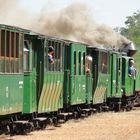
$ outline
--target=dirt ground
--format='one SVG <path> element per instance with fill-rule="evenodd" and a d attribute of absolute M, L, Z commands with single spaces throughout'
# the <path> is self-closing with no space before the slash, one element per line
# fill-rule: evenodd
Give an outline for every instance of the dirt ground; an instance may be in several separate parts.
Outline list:
<path fill-rule="evenodd" d="M 121 113 L 110 112 L 95 114 L 87 118 L 82 119 L 78 120 L 71 120 L 64 124 L 63 125 L 62 123 L 60 127 L 56 127 L 50 126 L 48 127 L 44 130 L 35 131 L 27 135 L 23 136 L 21 135 L 15 136 L 9 137 L 11 136 L 0 136 L 0 140 L 50 140 L 140 140 L 140 108 L 129 112 L 119 112 Z"/>

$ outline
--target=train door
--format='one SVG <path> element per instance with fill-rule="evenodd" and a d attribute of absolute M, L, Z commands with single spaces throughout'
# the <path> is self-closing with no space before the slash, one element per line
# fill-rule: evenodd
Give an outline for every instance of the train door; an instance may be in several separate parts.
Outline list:
<path fill-rule="evenodd" d="M 93 89 L 94 87 L 93 94 L 93 104 L 100 104 L 104 103 L 107 90 L 108 83 L 109 79 L 108 72 L 109 56 L 107 51 L 103 50 L 100 50 L 96 49 L 93 54 L 94 57 L 93 62 L 94 71 L 93 76 L 94 81 L 93 84 L 94 84 Z"/>
<path fill-rule="evenodd" d="M 64 74 L 64 42 L 55 38 L 47 38 L 44 43 L 44 48 L 40 54 L 38 62 L 38 70 L 37 70 L 40 76 L 39 77 L 41 78 L 38 78 L 39 83 L 38 84 L 38 111 L 39 113 L 50 112 L 56 112 L 60 109 L 63 108 L 63 92 Z"/>
<path fill-rule="evenodd" d="M 86 46 L 82 44 L 75 43 L 71 43 L 70 48 L 70 59 L 69 57 L 70 63 L 69 67 L 70 71 L 70 92 L 69 96 L 70 100 L 70 104 L 73 105 L 78 104 L 82 104 L 86 102 L 86 77 L 85 64 L 86 50 Z"/>
<path fill-rule="evenodd" d="M 92 99 L 93 99 L 92 95 L 93 91 L 93 70 L 94 72 L 93 68 L 94 70 L 93 65 L 93 61 L 94 57 L 92 56 L 93 52 L 93 49 L 87 48 L 87 53 L 85 61 L 86 61 L 86 93 L 87 97 L 86 100 L 88 101 L 85 101 L 89 104 L 92 103 Z"/>
<path fill-rule="evenodd" d="M 123 93 L 125 96 L 129 96 L 128 97 L 133 95 L 135 87 L 135 76 L 129 76 L 129 73 L 128 72 L 130 60 L 133 58 L 129 57 L 123 57 L 122 60 L 122 85 Z"/>
<path fill-rule="evenodd" d="M 37 105 L 36 92 L 36 84 L 37 76 L 36 72 L 37 62 L 36 63 L 37 59 L 37 51 L 35 45 L 34 46 L 35 40 L 33 40 L 26 38 L 27 34 L 25 37 L 23 55 L 23 62 L 24 78 L 24 94 L 23 99 L 24 97 L 23 113 L 29 113 L 36 112 Z"/>
<path fill-rule="evenodd" d="M 119 54 L 117 53 L 112 53 L 111 56 L 111 68 L 110 66 L 111 72 L 111 96 L 114 97 L 121 97 L 121 58 Z"/>

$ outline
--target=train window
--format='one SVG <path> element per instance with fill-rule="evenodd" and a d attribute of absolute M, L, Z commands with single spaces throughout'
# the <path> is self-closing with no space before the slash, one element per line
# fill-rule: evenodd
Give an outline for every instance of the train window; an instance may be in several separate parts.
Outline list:
<path fill-rule="evenodd" d="M 10 30 L 1 30 L 0 33 L 1 37 L 0 35 L 0 41 L 1 39 L 0 43 L 1 47 L 0 48 L 0 61 L 1 63 L 0 68 L 0 72 L 5 73 L 19 73 L 19 67 L 20 65 L 22 69 L 22 53 L 23 46 L 22 48 L 23 36 L 22 34 L 20 41 L 21 39 L 21 43 L 20 45 L 19 38 L 19 33 L 13 32 L 8 31 Z M 19 48 L 21 44 L 20 53 L 19 52 Z M 21 57 L 21 62 L 20 60 Z M 22 71 L 21 69 L 20 72 Z"/>
<path fill-rule="evenodd" d="M 8 30 L 6 33 L 6 55 L 5 59 L 6 63 L 6 72 L 9 73 L 10 71 L 10 58 L 9 60 L 10 54 L 10 32 Z"/>
<path fill-rule="evenodd" d="M 117 58 L 116 65 L 117 70 L 116 73 L 116 93 L 118 93 L 118 83 L 119 85 L 118 81 L 119 83 L 120 70 L 120 58 Z"/>
<path fill-rule="evenodd" d="M 11 72 L 14 73 L 14 54 L 15 46 L 14 48 L 15 44 L 15 33 L 13 31 L 11 34 Z"/>
<path fill-rule="evenodd" d="M 5 51 L 4 53 L 5 49 L 4 50 L 5 46 L 5 30 L 2 30 L 1 33 L 1 72 L 4 73 L 5 71 L 5 63 L 4 59 Z"/>
<path fill-rule="evenodd" d="M 15 62 L 16 60 L 15 67 L 15 72 L 18 73 L 19 71 L 19 33 L 16 33 L 16 40 L 15 53 Z"/>
<path fill-rule="evenodd" d="M 60 41 L 54 40 L 49 40 L 47 43 L 47 47 L 45 47 L 49 49 L 46 49 L 46 53 L 48 54 L 44 55 L 48 58 L 45 58 L 45 63 L 46 61 L 47 59 L 46 67 L 47 65 L 47 70 L 52 71 L 62 71 L 63 67 L 62 69 L 62 54 L 63 56 L 62 51 L 62 43 Z"/>
<path fill-rule="evenodd" d="M 76 75 L 76 69 L 77 71 L 76 66 L 77 68 L 76 63 L 76 51 L 74 51 L 74 75 Z"/>
<path fill-rule="evenodd" d="M 19 64 L 19 71 L 20 73 L 23 72 L 23 46 L 22 48 L 23 44 L 23 34 L 20 33 L 19 36 L 19 59 L 20 57 Z"/>
<path fill-rule="evenodd" d="M 1 29 L 0 31 L 0 61 L 1 59 Z M 0 73 L 1 71 L 1 60 L 0 62 Z"/>
<path fill-rule="evenodd" d="M 46 50 L 47 56 L 46 54 L 47 57 L 46 59 L 47 61 L 48 66 L 47 64 L 48 67 L 49 72 L 50 71 L 54 71 L 54 62 L 55 58 L 54 60 L 55 54 L 55 50 L 56 48 L 53 41 L 48 41 L 48 45 L 47 43 L 48 47 L 48 49 Z"/>
<path fill-rule="evenodd" d="M 6 36 L 6 56 L 9 57 L 10 55 L 10 51 L 9 53 L 10 49 L 9 51 L 10 47 L 10 33 L 11 32 L 7 31 Z"/>
<path fill-rule="evenodd" d="M 83 53 L 83 75 L 85 75 L 85 53 Z"/>
<path fill-rule="evenodd" d="M 120 58 L 118 58 L 117 61 L 117 70 L 118 68 L 117 75 L 119 75 L 120 77 L 121 71 L 121 67 L 120 62 Z"/>
<path fill-rule="evenodd" d="M 101 73 L 105 73 L 106 75 L 107 71 L 107 66 L 108 68 L 107 63 L 108 59 L 107 58 L 107 53 L 103 52 L 101 52 L 101 69 L 100 67 Z"/>
<path fill-rule="evenodd" d="M 59 50 L 59 46 L 60 48 L 59 43 L 60 42 L 55 42 L 54 48 L 55 47 L 54 55 L 54 59 L 55 63 L 54 61 L 55 69 L 55 71 L 59 71 L 59 65 L 60 67 L 59 61 L 60 63 L 59 58 L 59 54 L 58 56 Z"/>
<path fill-rule="evenodd" d="M 4 56 L 4 52 L 5 48 L 4 50 L 5 42 L 5 31 L 3 29 L 1 32 L 1 56 Z"/>
<path fill-rule="evenodd" d="M 24 44 L 24 60 L 23 67 L 24 71 L 29 71 L 29 50 L 28 41 L 25 41 Z"/>
<path fill-rule="evenodd" d="M 78 63 L 79 67 L 79 75 L 81 75 L 81 52 L 79 52 L 79 65 Z"/>
<path fill-rule="evenodd" d="M 14 37 L 15 39 L 15 35 L 13 31 L 11 34 L 11 56 L 13 59 L 14 55 L 14 49 L 15 51 L 14 46 L 15 43 L 13 42 L 15 42 Z"/>

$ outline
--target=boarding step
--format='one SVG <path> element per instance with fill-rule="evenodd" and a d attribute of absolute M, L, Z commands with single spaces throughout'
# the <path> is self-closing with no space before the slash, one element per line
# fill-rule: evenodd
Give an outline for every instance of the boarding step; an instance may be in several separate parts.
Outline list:
<path fill-rule="evenodd" d="M 58 118 L 59 122 L 64 122 L 68 120 L 69 119 L 73 118 L 73 113 L 71 112 L 62 112 L 58 114 Z"/>
<path fill-rule="evenodd" d="M 33 126 L 32 123 L 27 120 L 28 121 L 24 120 L 20 120 L 12 122 L 9 126 L 10 128 L 10 133 L 13 134 L 25 134 L 29 133 L 32 129 Z"/>
<path fill-rule="evenodd" d="M 80 112 L 80 116 L 82 117 L 86 117 L 90 115 L 91 113 L 91 109 L 81 109 Z"/>
<path fill-rule="evenodd" d="M 36 117 L 38 118 L 33 118 L 32 123 L 33 121 L 34 129 L 45 129 L 46 127 L 48 122 L 48 118 L 44 117 Z"/>
<path fill-rule="evenodd" d="M 97 112 L 97 109 L 93 108 L 91 108 L 92 112 L 95 113 Z"/>
<path fill-rule="evenodd" d="M 87 108 L 89 109 L 81 109 L 83 114 L 90 115 L 91 115 L 91 114 L 96 112 L 96 109 L 92 108 Z"/>
<path fill-rule="evenodd" d="M 102 106 L 102 109 L 105 113 L 105 111 L 109 111 L 109 106 Z"/>

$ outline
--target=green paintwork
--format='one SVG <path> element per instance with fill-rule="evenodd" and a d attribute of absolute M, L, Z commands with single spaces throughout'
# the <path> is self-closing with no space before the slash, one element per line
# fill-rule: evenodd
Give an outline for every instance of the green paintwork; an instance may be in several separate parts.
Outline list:
<path fill-rule="evenodd" d="M 71 87 L 71 88 L 70 92 L 71 90 L 70 97 L 70 104 L 72 105 L 85 103 L 86 101 L 86 77 L 84 76 L 74 76 L 76 75 L 70 77 L 71 85 L 70 83 Z"/>
<path fill-rule="evenodd" d="M 97 86 L 94 92 L 93 100 L 93 104 L 99 104 L 104 102 L 104 100 L 107 88 L 107 84 L 108 74 L 105 74 L 99 73 L 98 78 Z"/>
<path fill-rule="evenodd" d="M 86 67 L 87 65 L 89 70 L 90 68 L 90 72 L 88 73 L 86 73 L 86 102 L 87 104 L 91 104 L 93 99 L 93 71 L 94 73 L 93 66 L 93 61 L 87 61 L 86 62 Z M 93 49 L 91 48 L 87 48 L 87 56 L 89 56 L 93 58 L 91 59 L 93 60 L 94 58 L 94 56 L 92 57 L 92 54 Z"/>
<path fill-rule="evenodd" d="M 110 57 L 111 61 L 110 70 L 111 77 L 109 78 L 111 78 L 110 81 L 111 79 L 110 86 L 111 86 L 110 91 L 111 97 L 122 97 L 121 86 L 122 82 L 121 81 L 121 76 L 122 72 L 121 72 L 122 70 L 121 65 L 122 61 L 121 63 L 121 58 L 120 54 L 116 52 L 112 52 Z"/>
<path fill-rule="evenodd" d="M 70 96 L 70 85 L 69 87 L 70 83 L 70 70 L 64 70 L 64 95 L 63 93 L 64 106 L 65 108 L 68 104 L 69 106 Z"/>
<path fill-rule="evenodd" d="M 107 91 L 107 87 L 109 79 L 109 75 L 107 71 L 107 73 L 102 73 L 101 71 L 102 67 L 101 64 L 102 52 L 106 53 L 108 53 L 103 50 L 98 50 L 97 52 L 97 50 L 93 52 L 93 57 L 94 69 L 92 70 L 96 71 L 94 73 L 94 84 L 93 88 L 94 86 L 93 95 L 93 104 L 99 104 L 104 103 L 106 96 Z"/>
<path fill-rule="evenodd" d="M 128 76 L 129 59 L 131 58 L 127 57 L 123 57 L 122 60 L 122 88 L 126 96 L 128 96 L 133 95 L 134 91 L 134 78 Z"/>
<path fill-rule="evenodd" d="M 0 86 L 1 84 L 0 93 L 0 115 L 10 114 L 20 112 L 22 112 L 23 100 L 23 75 L 17 74 L 6 74 L 8 75 L 3 74 L 1 75 L 0 76 Z"/>
<path fill-rule="evenodd" d="M 135 86 L 135 90 L 140 90 L 140 72 L 137 72 L 136 76 L 136 80 L 135 78 L 136 81 L 135 84 L 136 82 Z"/>
<path fill-rule="evenodd" d="M 24 82 L 23 67 L 22 68 L 23 62 L 23 46 L 24 34 L 26 31 L 26 30 L 16 27 L 4 25 L 0 24 L 0 115 L 6 115 L 16 113 L 21 113 L 23 108 L 23 86 Z"/>
<path fill-rule="evenodd" d="M 36 100 L 36 73 L 34 70 L 31 74 L 31 72 L 27 73 L 24 74 L 24 88 L 23 103 L 24 103 L 23 106 L 23 113 L 29 113 L 36 112 L 37 107 Z"/>
<path fill-rule="evenodd" d="M 70 47 L 70 66 L 69 64 L 70 72 L 70 92 L 69 101 L 70 105 L 81 104 L 85 103 L 86 101 L 86 75 L 87 74 L 83 73 L 83 69 L 85 69 L 85 63 L 83 66 L 83 62 L 85 58 L 83 57 L 83 54 L 87 53 L 86 52 L 86 46 L 82 44 L 74 43 L 72 43 Z M 81 54 L 81 58 L 80 56 L 81 62 L 81 67 L 79 67 L 79 51 Z M 74 52 L 76 53 L 75 60 L 74 59 Z M 79 69 L 81 69 L 81 74 L 79 74 Z M 76 61 L 76 65 L 74 65 L 74 61 Z M 75 66 L 76 68 L 76 73 L 75 70 Z"/>
<path fill-rule="evenodd" d="M 58 111 L 59 108 L 63 108 L 63 87 L 64 73 L 62 72 L 48 72 L 44 73 L 44 79 L 43 86 L 40 97 L 38 105 L 38 113 L 51 112 Z"/>
<path fill-rule="evenodd" d="M 86 80 L 86 95 L 87 95 L 86 99 L 88 104 L 90 104 L 92 101 L 92 95 L 93 91 L 92 93 L 93 87 L 93 80 L 92 75 L 87 75 Z"/>
<path fill-rule="evenodd" d="M 36 70 L 37 62 L 36 57 L 37 53 L 36 46 L 40 47 L 41 48 L 36 38 L 31 39 L 31 36 L 27 34 L 25 36 L 26 43 L 27 41 L 28 46 L 25 46 L 23 47 L 27 47 L 28 51 L 27 52 L 25 51 L 27 53 L 28 52 L 28 58 L 24 56 L 24 62 L 26 61 L 24 68 L 24 89 L 23 102 L 24 100 L 23 105 L 23 113 L 32 113 L 37 111 L 37 90 L 36 92 L 37 86 L 36 88 L 37 84 L 37 74 Z"/>

